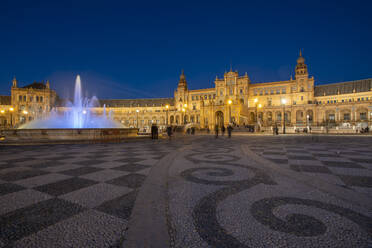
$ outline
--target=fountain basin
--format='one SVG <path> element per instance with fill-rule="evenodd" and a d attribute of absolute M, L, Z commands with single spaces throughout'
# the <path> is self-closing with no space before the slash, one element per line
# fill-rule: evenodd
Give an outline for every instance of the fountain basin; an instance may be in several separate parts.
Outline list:
<path fill-rule="evenodd" d="M 91 142 L 95 141 L 102 142 L 116 141 L 117 142 L 129 138 L 137 137 L 138 133 L 138 128 L 80 128 L 82 129 L 74 128 L 61 129 L 10 129 L 2 131 L 4 138 L 3 142 L 7 142 L 14 143 L 12 142 L 21 143 L 56 142 L 77 141 L 84 141 Z"/>

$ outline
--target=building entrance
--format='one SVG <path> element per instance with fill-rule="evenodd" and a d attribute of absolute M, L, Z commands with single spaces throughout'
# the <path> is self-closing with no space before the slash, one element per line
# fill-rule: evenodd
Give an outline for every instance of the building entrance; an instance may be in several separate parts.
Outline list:
<path fill-rule="evenodd" d="M 224 115 L 222 111 L 217 111 L 216 114 L 216 124 L 220 127 L 222 127 L 224 124 Z"/>

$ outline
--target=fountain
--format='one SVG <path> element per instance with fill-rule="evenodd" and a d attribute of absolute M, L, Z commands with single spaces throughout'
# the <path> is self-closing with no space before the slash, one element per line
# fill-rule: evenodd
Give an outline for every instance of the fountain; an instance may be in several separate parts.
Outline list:
<path fill-rule="evenodd" d="M 33 142 L 37 141 L 78 140 L 106 140 L 121 139 L 125 137 L 132 137 L 137 136 L 138 129 L 134 128 L 126 128 L 120 123 L 112 119 L 110 112 L 107 117 L 105 105 L 101 115 L 94 113 L 99 105 L 97 97 L 88 98 L 83 96 L 80 75 L 76 77 L 73 103 L 69 101 L 63 109 L 63 112 L 52 109 L 49 116 L 39 119 L 34 120 L 19 127 L 19 129 L 8 130 L 4 131 L 6 140 L 11 141 L 29 141 Z"/>

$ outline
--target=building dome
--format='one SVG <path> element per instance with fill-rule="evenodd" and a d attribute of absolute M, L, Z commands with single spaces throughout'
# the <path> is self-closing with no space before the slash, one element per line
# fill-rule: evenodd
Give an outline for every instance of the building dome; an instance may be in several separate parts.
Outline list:
<path fill-rule="evenodd" d="M 297 60 L 297 64 L 304 64 L 305 62 L 305 60 L 303 56 L 302 55 L 301 49 L 300 51 L 299 56 Z"/>

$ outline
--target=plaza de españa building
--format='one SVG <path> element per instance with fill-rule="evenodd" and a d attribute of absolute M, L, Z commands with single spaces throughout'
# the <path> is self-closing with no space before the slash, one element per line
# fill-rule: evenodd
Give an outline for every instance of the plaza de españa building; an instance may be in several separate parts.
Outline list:
<path fill-rule="evenodd" d="M 205 89 L 189 89 L 185 74 L 182 70 L 173 98 L 128 99 L 101 99 L 99 105 L 92 110 L 97 114 L 104 114 L 103 107 L 105 105 L 107 113 L 111 112 L 111 117 L 120 122 L 126 127 L 137 127 L 144 131 L 148 130 L 153 123 L 157 123 L 162 129 L 167 125 L 192 125 L 198 128 L 208 128 L 212 130 L 216 124 L 226 126 L 231 123 L 237 126 L 255 125 L 265 130 L 275 125 L 281 126 L 285 123 L 289 130 L 293 127 L 311 126 L 315 128 L 327 126 L 352 127 L 371 125 L 372 109 L 372 78 L 366 79 L 328 84 L 316 84 L 313 76 L 309 76 L 308 68 L 300 51 L 294 71 L 294 76 L 285 81 L 252 83 L 247 73 L 241 75 L 236 71 L 231 70 L 220 77 L 215 78 L 213 87 Z M 17 127 L 24 123 L 48 114 L 54 107 L 59 113 L 67 110 L 55 91 L 51 89 L 50 82 L 38 82 L 21 87 L 15 77 L 12 82 L 11 96 L 0 96 L 0 124 L 2 128 L 11 127 Z"/>

